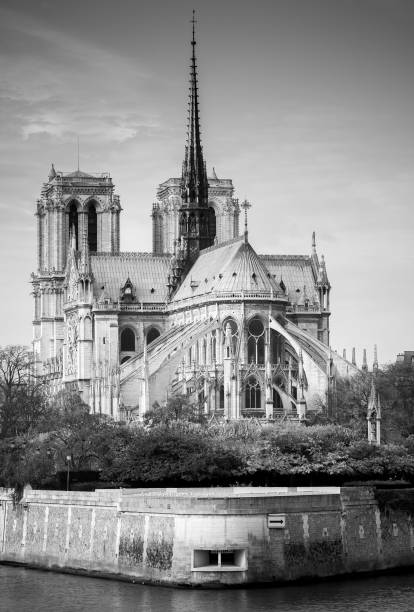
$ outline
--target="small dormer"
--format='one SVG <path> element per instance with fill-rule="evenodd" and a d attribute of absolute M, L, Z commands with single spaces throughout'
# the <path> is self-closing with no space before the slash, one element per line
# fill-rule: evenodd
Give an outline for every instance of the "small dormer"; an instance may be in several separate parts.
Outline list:
<path fill-rule="evenodd" d="M 128 277 L 123 287 L 121 287 L 120 297 L 120 301 L 125 302 L 123 303 L 133 302 L 135 299 L 134 291 L 134 287 L 129 277 Z"/>

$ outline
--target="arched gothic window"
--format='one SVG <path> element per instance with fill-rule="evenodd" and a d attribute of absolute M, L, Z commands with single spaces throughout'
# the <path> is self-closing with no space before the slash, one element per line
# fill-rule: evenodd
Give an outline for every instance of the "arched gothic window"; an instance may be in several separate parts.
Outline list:
<path fill-rule="evenodd" d="M 194 213 L 190 213 L 190 214 L 188 218 L 188 233 L 191 234 L 195 235 L 197 231 L 196 217 Z"/>
<path fill-rule="evenodd" d="M 275 330 L 271 329 L 270 332 L 270 341 L 271 363 L 275 364 L 281 361 L 281 338 Z"/>
<path fill-rule="evenodd" d="M 208 211 L 209 213 L 208 221 L 209 229 L 209 236 L 212 244 L 213 244 L 215 239 L 217 230 L 216 225 L 216 218 L 215 211 L 213 207 L 209 207 Z"/>
<path fill-rule="evenodd" d="M 76 244 L 76 249 L 77 251 L 79 247 L 78 244 L 78 214 L 77 207 L 75 203 L 70 204 L 69 213 L 69 238 L 72 236 L 72 232 L 76 233 L 75 234 Z"/>
<path fill-rule="evenodd" d="M 126 328 L 122 330 L 121 335 L 121 352 L 126 351 L 135 351 L 135 336 L 134 331 L 130 328 Z"/>
<path fill-rule="evenodd" d="M 152 327 L 147 333 L 146 338 L 147 345 L 148 345 L 161 335 L 157 328 Z"/>
<path fill-rule="evenodd" d="M 214 329 L 211 333 L 211 338 L 210 342 L 211 342 L 210 348 L 211 346 L 211 360 L 212 362 L 217 360 L 216 351 L 216 332 Z"/>
<path fill-rule="evenodd" d="M 248 329 L 248 363 L 264 364 L 265 349 L 265 333 L 264 326 L 260 318 L 255 317 L 249 322 Z"/>
<path fill-rule="evenodd" d="M 250 376 L 246 382 L 245 387 L 245 409 L 261 409 L 261 391 L 259 382 L 256 377 Z"/>
<path fill-rule="evenodd" d="M 187 232 L 187 217 L 185 213 L 182 213 L 180 217 L 180 233 L 181 235 L 185 235 Z"/>
<path fill-rule="evenodd" d="M 90 252 L 97 252 L 97 217 L 96 208 L 95 204 L 91 202 L 88 207 L 88 244 Z"/>
<path fill-rule="evenodd" d="M 219 388 L 219 406 L 220 410 L 224 410 L 224 384 L 221 384 Z"/>

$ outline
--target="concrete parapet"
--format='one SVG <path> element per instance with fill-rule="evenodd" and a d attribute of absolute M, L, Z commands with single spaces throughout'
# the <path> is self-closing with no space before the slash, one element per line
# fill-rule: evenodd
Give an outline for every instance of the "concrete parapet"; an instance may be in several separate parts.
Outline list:
<path fill-rule="evenodd" d="M 140 489 L 98 490 L 90 493 L 78 492 L 26 490 L 20 503 L 13 503 L 10 490 L 0 489 L 0 562 L 12 562 L 47 568 L 93 573 L 100 572 L 147 582 L 190 585 L 229 585 L 259 583 L 275 583 L 312 577 L 337 575 L 414 564 L 414 538 L 410 511 L 389 512 L 378 506 L 373 489 L 363 487 L 338 489 L 333 487 L 294 490 L 286 488 L 220 487 L 209 489 Z"/>

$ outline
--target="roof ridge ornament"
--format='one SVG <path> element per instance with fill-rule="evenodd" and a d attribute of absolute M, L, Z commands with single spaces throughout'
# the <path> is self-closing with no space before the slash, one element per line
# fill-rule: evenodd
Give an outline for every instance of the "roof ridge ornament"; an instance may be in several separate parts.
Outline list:
<path fill-rule="evenodd" d="M 248 218 L 247 213 L 248 209 L 252 206 L 250 202 L 245 198 L 243 202 L 242 202 L 240 206 L 244 209 L 244 242 L 247 243 L 248 241 Z"/>

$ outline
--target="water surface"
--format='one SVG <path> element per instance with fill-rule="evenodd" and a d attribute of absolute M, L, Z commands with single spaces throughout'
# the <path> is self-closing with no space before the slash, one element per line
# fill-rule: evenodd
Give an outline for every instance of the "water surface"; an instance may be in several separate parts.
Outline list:
<path fill-rule="evenodd" d="M 7 566 L 0 566 L 0 612 L 134 612 L 318 612 L 414 612 L 414 573 L 347 580 L 278 587 L 250 589 L 218 590 L 180 589 L 142 585 Z"/>

